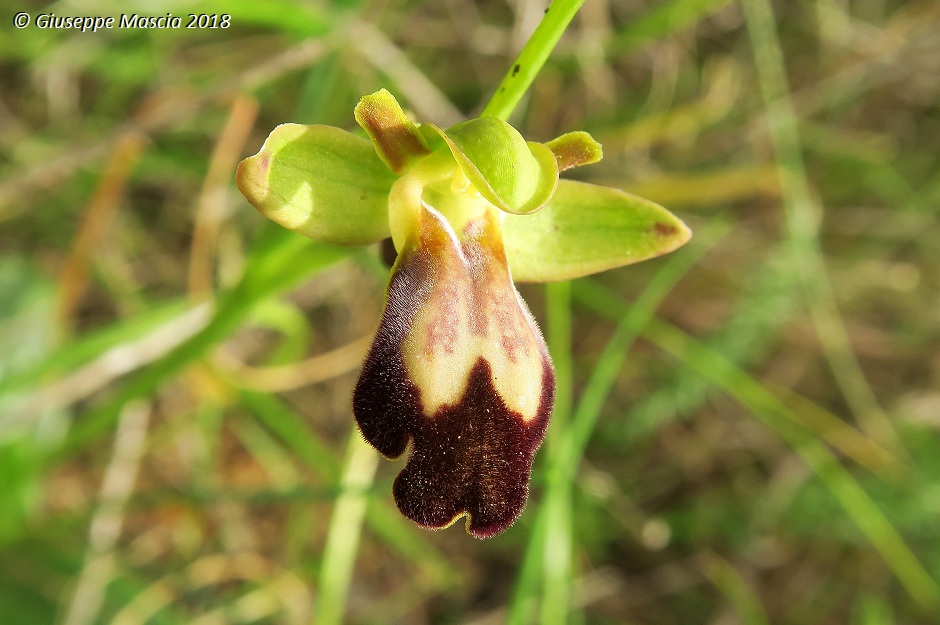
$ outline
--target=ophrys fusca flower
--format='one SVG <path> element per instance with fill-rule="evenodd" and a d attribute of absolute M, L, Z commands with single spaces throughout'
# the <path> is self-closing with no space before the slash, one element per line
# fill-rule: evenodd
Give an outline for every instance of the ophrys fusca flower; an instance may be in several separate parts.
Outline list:
<path fill-rule="evenodd" d="M 550 356 L 536 323 L 516 289 L 513 281 L 547 281 L 573 278 L 654 257 L 679 247 L 690 237 L 685 225 L 663 208 L 619 190 L 559 179 L 559 171 L 600 160 L 601 148 L 586 132 L 569 133 L 545 144 L 525 141 L 511 125 L 492 117 L 475 118 L 446 129 L 411 122 L 391 94 L 383 90 L 362 99 L 354 115 L 372 141 L 332 127 L 285 124 L 275 129 L 259 153 L 239 165 L 237 186 L 260 211 L 274 221 L 317 240 L 351 245 L 372 243 L 391 236 L 398 254 L 392 270 L 384 313 L 353 394 L 353 412 L 364 438 L 386 457 L 397 458 L 411 446 L 407 464 L 395 481 L 393 493 L 402 513 L 422 526 L 442 529 L 466 514 L 467 531 L 479 538 L 500 534 L 518 518 L 526 501 L 533 457 L 545 434 L 553 405 L 555 385 Z"/>

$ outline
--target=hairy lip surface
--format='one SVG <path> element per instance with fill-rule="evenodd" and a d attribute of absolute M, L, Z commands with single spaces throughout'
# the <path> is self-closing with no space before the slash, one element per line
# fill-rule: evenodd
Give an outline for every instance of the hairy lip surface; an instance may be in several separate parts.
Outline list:
<path fill-rule="evenodd" d="M 352 406 L 362 434 L 381 454 L 393 459 L 404 453 L 411 439 L 412 447 L 406 466 L 395 481 L 393 492 L 401 513 L 424 527 L 443 528 L 467 514 L 467 531 L 480 539 L 501 533 L 517 519 L 525 505 L 533 457 L 545 434 L 554 399 L 554 374 L 544 341 L 509 277 L 498 232 L 486 223 L 464 230 L 464 241 L 459 241 L 440 216 L 428 214 L 412 247 L 402 251 L 391 279 L 385 312 L 356 387 Z M 437 398 L 428 406 L 427 397 Z"/>

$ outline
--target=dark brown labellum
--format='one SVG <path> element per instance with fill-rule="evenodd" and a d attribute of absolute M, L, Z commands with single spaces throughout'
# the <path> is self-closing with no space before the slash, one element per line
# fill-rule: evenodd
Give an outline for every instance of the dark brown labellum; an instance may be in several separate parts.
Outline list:
<path fill-rule="evenodd" d="M 554 372 L 540 332 L 514 287 L 507 268 L 497 225 L 492 215 L 467 223 L 458 239 L 441 215 L 424 208 L 420 228 L 400 255 L 392 275 L 385 312 L 355 390 L 353 408 L 363 436 L 385 457 L 397 458 L 413 443 L 407 464 L 394 483 L 394 494 L 401 513 L 424 527 L 444 528 L 467 514 L 467 531 L 479 538 L 493 536 L 510 527 L 525 506 L 533 457 L 545 434 L 554 398 Z"/>

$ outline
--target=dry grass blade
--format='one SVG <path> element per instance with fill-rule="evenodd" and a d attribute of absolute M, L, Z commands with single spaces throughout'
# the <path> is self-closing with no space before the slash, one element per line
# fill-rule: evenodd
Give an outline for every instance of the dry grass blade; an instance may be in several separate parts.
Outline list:
<path fill-rule="evenodd" d="M 234 171 L 257 114 L 257 102 L 249 96 L 242 95 L 235 98 L 231 106 L 229 116 L 214 149 L 195 213 L 189 271 L 189 293 L 192 300 L 199 301 L 210 294 L 213 284 L 213 261 L 219 230 L 225 215 L 227 194 Z"/>
<path fill-rule="evenodd" d="M 129 132 L 119 136 L 113 148 L 111 156 L 102 173 L 97 190 L 85 208 L 82 220 L 61 273 L 59 283 L 59 317 L 58 326 L 64 338 L 68 336 L 74 323 L 74 316 L 86 287 L 88 269 L 94 259 L 95 252 L 104 242 L 107 237 L 124 188 L 146 144 L 145 138 L 138 133 Z"/>
<path fill-rule="evenodd" d="M 90 625 L 96 622 L 103 602 L 105 589 L 115 572 L 116 557 L 115 550 L 120 537 L 123 523 L 124 508 L 132 493 L 145 446 L 151 406 L 135 402 L 127 405 L 120 418 L 114 440 L 111 460 L 106 469 L 98 496 L 99 504 L 91 520 L 85 562 L 63 620 L 64 625 Z"/>
<path fill-rule="evenodd" d="M 261 392 L 278 392 L 290 390 L 325 381 L 352 371 L 359 367 L 372 340 L 372 336 L 366 336 L 353 342 L 326 353 L 314 356 L 301 362 L 285 365 L 262 367 L 249 366 L 239 362 L 223 350 L 216 353 L 216 363 L 224 375 L 237 387 Z"/>

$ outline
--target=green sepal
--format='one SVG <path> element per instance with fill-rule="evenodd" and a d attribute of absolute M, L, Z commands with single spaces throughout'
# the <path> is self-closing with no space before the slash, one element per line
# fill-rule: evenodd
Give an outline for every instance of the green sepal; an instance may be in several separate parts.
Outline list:
<path fill-rule="evenodd" d="M 559 171 L 564 171 L 575 167 L 592 164 L 600 161 L 603 156 L 602 146 L 586 131 L 574 131 L 562 135 L 546 143 L 547 147 L 552 151 L 556 159 Z"/>
<path fill-rule="evenodd" d="M 527 141 L 509 124 L 494 117 L 481 117 L 456 124 L 445 132 L 430 124 L 426 125 L 437 130 L 446 142 L 463 173 L 478 192 L 489 202 L 507 213 L 518 214 L 528 214 L 537 211 L 552 197 L 558 182 L 558 166 L 554 155 L 550 149 L 543 144 Z"/>
<path fill-rule="evenodd" d="M 514 281 L 520 282 L 542 282 L 572 279 L 649 259 L 673 251 L 690 239 L 692 233 L 681 220 L 659 205 L 616 189 L 562 179 L 549 204 L 536 214 L 526 216 L 506 215 L 503 225 L 505 251 Z"/>
<path fill-rule="evenodd" d="M 245 197 L 266 217 L 288 229 L 322 242 L 349 245 L 371 244 L 389 236 L 387 201 L 389 191 L 396 178 L 379 158 L 368 140 L 334 127 L 319 125 L 282 124 L 273 130 L 258 153 L 242 161 L 238 166 L 236 184 Z"/>
<path fill-rule="evenodd" d="M 378 155 L 396 175 L 403 173 L 416 160 L 427 155 L 431 152 L 417 126 L 408 119 L 400 105 L 393 95 L 384 88 L 377 92 L 362 97 L 354 111 L 356 121 L 366 131 L 373 143 Z"/>

